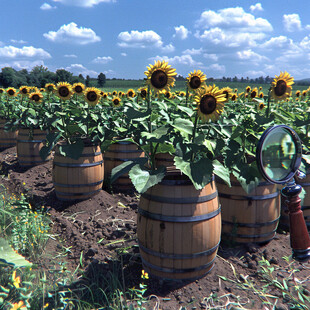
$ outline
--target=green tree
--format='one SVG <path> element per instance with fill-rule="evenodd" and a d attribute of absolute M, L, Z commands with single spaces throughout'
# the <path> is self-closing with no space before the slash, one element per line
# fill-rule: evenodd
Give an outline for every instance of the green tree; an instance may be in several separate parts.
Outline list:
<path fill-rule="evenodd" d="M 90 79 L 89 75 L 87 75 L 85 81 L 85 85 L 86 87 L 90 87 Z"/>
<path fill-rule="evenodd" d="M 11 87 L 17 87 L 17 81 L 18 83 L 17 75 L 17 71 L 10 67 L 5 67 L 1 69 L 3 70 L 2 71 L 0 75 L 0 83 L 4 88 Z"/>
<path fill-rule="evenodd" d="M 106 82 L 106 78 L 105 74 L 101 73 L 98 75 L 97 81 L 98 87 L 102 87 L 104 86 Z"/>
<path fill-rule="evenodd" d="M 70 72 L 64 69 L 59 69 L 57 70 L 56 71 L 56 82 L 65 82 L 72 83 L 73 78 L 73 74 Z"/>

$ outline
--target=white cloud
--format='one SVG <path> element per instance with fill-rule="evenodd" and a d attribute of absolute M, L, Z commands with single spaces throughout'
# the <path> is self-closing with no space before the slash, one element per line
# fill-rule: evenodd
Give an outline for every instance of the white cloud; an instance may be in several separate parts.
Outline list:
<path fill-rule="evenodd" d="M 28 58 L 35 57 L 43 59 L 51 58 L 51 55 L 43 49 L 41 48 L 36 48 L 32 46 L 25 46 L 21 48 L 19 48 L 12 46 L 6 46 L 0 48 L 0 55 L 1 57 L 12 58 L 21 58 L 26 57 Z"/>
<path fill-rule="evenodd" d="M 189 30 L 182 25 L 178 27 L 174 27 L 175 31 L 175 34 L 172 36 L 178 38 L 182 40 L 186 39 L 188 37 L 189 31 Z"/>
<path fill-rule="evenodd" d="M 43 3 L 40 7 L 41 10 L 50 10 L 58 8 L 54 6 L 51 6 L 51 5 L 47 3 Z"/>
<path fill-rule="evenodd" d="M 255 5 L 251 5 L 250 7 L 250 11 L 253 12 L 263 11 L 263 9 L 261 3 L 256 3 Z"/>
<path fill-rule="evenodd" d="M 215 54 L 209 54 L 205 53 L 207 54 L 203 54 L 203 57 L 207 59 L 213 60 L 214 61 L 218 61 L 218 56 Z"/>
<path fill-rule="evenodd" d="M 121 53 L 121 56 L 126 57 L 127 55 L 127 53 Z"/>
<path fill-rule="evenodd" d="M 223 65 L 217 64 L 213 64 L 207 67 L 207 69 L 211 71 L 215 71 L 218 74 L 224 74 L 226 70 L 225 66 Z"/>
<path fill-rule="evenodd" d="M 118 43 L 119 46 L 125 48 L 159 48 L 165 51 L 165 52 L 169 52 L 174 51 L 174 46 L 171 44 L 164 46 L 161 36 L 152 30 L 142 31 L 133 30 L 129 32 L 127 31 L 119 33 L 118 38 L 121 42 Z"/>
<path fill-rule="evenodd" d="M 53 42 L 61 43 L 65 42 L 67 43 L 71 43 L 83 45 L 91 43 L 93 43 L 101 41 L 101 38 L 98 36 L 96 34 L 92 29 L 88 28 L 81 27 L 77 27 L 77 24 L 73 22 L 69 23 L 69 24 L 61 26 L 59 30 L 55 31 L 49 31 L 48 33 L 44 33 L 43 36 L 49 40 Z"/>
<path fill-rule="evenodd" d="M 107 56 L 102 56 L 104 57 L 97 57 L 91 62 L 93 63 L 102 64 L 106 64 L 111 61 L 113 60 L 113 58 L 109 56 L 105 57 Z"/>
<path fill-rule="evenodd" d="M 30 61 L 26 60 L 21 60 L 23 61 L 15 61 L 8 63 L 0 63 L 0 66 L 1 68 L 6 67 L 11 67 L 18 71 L 24 69 L 30 70 L 34 67 L 37 66 L 41 66 L 41 65 L 45 67 L 44 62 L 41 60 Z"/>
<path fill-rule="evenodd" d="M 277 37 L 273 37 L 271 38 L 267 41 L 260 45 L 262 46 L 259 46 L 265 49 L 272 49 L 287 48 L 291 46 L 292 42 L 292 40 L 285 36 L 279 36 Z"/>
<path fill-rule="evenodd" d="M 178 56 L 170 57 L 170 58 L 167 56 L 156 56 L 149 59 L 154 61 L 157 60 L 164 60 L 168 62 L 170 66 L 171 65 L 174 66 L 179 64 L 187 66 L 200 66 L 204 65 L 200 62 L 195 61 L 191 56 L 192 55 L 181 55 L 183 56 Z"/>
<path fill-rule="evenodd" d="M 81 74 L 85 76 L 88 75 L 91 77 L 96 77 L 100 74 L 99 73 L 93 70 L 90 70 L 85 67 L 81 64 L 71 64 L 71 65 L 65 68 L 65 70 L 66 70 L 74 74 L 74 75 L 78 75 Z"/>
<path fill-rule="evenodd" d="M 182 52 L 182 54 L 197 55 L 201 55 L 203 51 L 203 49 L 201 48 L 197 49 L 193 48 L 191 49 L 187 49 Z"/>
<path fill-rule="evenodd" d="M 287 31 L 292 32 L 300 30 L 302 30 L 301 22 L 300 18 L 298 14 L 284 14 L 283 17 L 283 22 L 284 26 Z"/>
<path fill-rule="evenodd" d="M 266 19 L 260 18 L 256 18 L 251 14 L 247 13 L 240 7 L 233 8 L 229 8 L 221 9 L 216 12 L 211 10 L 205 11 L 202 13 L 200 18 L 197 23 L 197 26 L 207 29 L 217 27 L 224 29 L 228 29 L 233 32 L 233 31 L 242 32 L 268 32 L 273 30 L 272 26 Z"/>
<path fill-rule="evenodd" d="M 12 39 L 9 41 L 15 44 L 26 44 L 27 42 L 23 40 L 16 40 Z"/>
<path fill-rule="evenodd" d="M 71 6 L 86 7 L 93 7 L 93 6 L 98 4 L 102 2 L 106 3 L 110 3 L 117 2 L 114 0 L 54 0 L 52 1 L 56 2 Z"/>
<path fill-rule="evenodd" d="M 243 61 L 246 60 L 247 62 L 250 61 L 256 63 L 258 64 L 256 65 L 260 65 L 259 61 L 260 62 L 263 61 L 268 61 L 269 59 L 265 56 L 263 56 L 249 49 L 249 50 L 238 51 L 236 54 L 237 55 L 237 59 L 239 59 Z"/>
<path fill-rule="evenodd" d="M 77 55 L 73 54 L 67 54 L 65 55 L 64 56 L 64 57 L 69 58 L 77 58 Z"/>
<path fill-rule="evenodd" d="M 310 38 L 309 36 L 305 36 L 307 37 L 304 37 L 302 41 L 300 42 L 300 46 L 304 49 L 309 50 L 310 48 Z"/>

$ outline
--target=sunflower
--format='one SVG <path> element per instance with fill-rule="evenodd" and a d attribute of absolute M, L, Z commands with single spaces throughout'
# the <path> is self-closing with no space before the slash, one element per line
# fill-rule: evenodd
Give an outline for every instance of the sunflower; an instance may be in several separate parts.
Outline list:
<path fill-rule="evenodd" d="M 115 107 L 116 108 L 121 106 L 122 104 L 122 102 L 120 98 L 119 97 L 115 97 L 112 99 L 112 103 L 113 107 Z"/>
<path fill-rule="evenodd" d="M 85 100 L 89 105 L 93 107 L 96 106 L 96 105 L 100 99 L 100 90 L 94 87 L 87 87 L 84 92 Z"/>
<path fill-rule="evenodd" d="M 297 97 L 300 97 L 300 92 L 301 94 L 300 90 L 297 90 L 295 93 L 296 98 Z"/>
<path fill-rule="evenodd" d="M 140 94 L 141 98 L 145 99 L 147 95 L 147 88 L 143 87 L 142 87 L 138 89 L 138 93 Z"/>
<path fill-rule="evenodd" d="M 165 98 L 169 99 L 172 98 L 172 95 L 170 91 L 166 91 L 164 94 Z"/>
<path fill-rule="evenodd" d="M 45 88 L 47 92 L 54 92 L 56 90 L 56 86 L 52 83 L 47 83 L 46 85 L 45 83 Z"/>
<path fill-rule="evenodd" d="M 157 62 L 156 60 L 154 65 L 150 65 L 144 73 L 147 77 L 146 83 L 156 92 L 162 93 L 165 90 L 170 90 L 170 87 L 173 87 L 174 85 L 175 78 L 176 74 L 175 69 L 171 68 L 171 66 L 167 62 L 163 60 L 163 61 L 158 60 Z"/>
<path fill-rule="evenodd" d="M 74 83 L 72 87 L 73 87 L 74 94 L 75 92 L 78 95 L 83 95 L 83 93 L 85 89 L 85 85 L 82 83 Z"/>
<path fill-rule="evenodd" d="M 238 97 L 236 93 L 232 94 L 230 99 L 232 100 L 230 101 L 236 101 Z"/>
<path fill-rule="evenodd" d="M 307 94 L 307 90 L 305 90 L 302 92 L 302 96 L 305 97 L 306 97 Z"/>
<path fill-rule="evenodd" d="M 5 91 L 3 88 L 0 88 L 0 95 L 2 95 Z"/>
<path fill-rule="evenodd" d="M 136 94 L 135 93 L 133 89 L 128 89 L 127 93 L 127 97 L 131 97 L 131 98 L 135 97 Z"/>
<path fill-rule="evenodd" d="M 179 94 L 180 97 L 185 97 L 186 95 L 187 94 L 183 91 L 180 91 Z"/>
<path fill-rule="evenodd" d="M 65 82 L 58 82 L 56 86 L 56 94 L 59 98 L 63 100 L 67 100 L 71 98 L 73 94 L 72 86 L 69 83 Z"/>
<path fill-rule="evenodd" d="M 285 71 L 284 73 L 280 71 L 280 75 L 275 77 L 271 85 L 272 85 L 271 91 L 270 93 L 271 97 L 275 99 L 276 100 L 284 100 L 288 98 L 291 94 L 292 87 L 291 87 L 294 83 L 294 78 L 290 76 L 290 74 Z"/>
<path fill-rule="evenodd" d="M 115 89 L 112 93 L 112 96 L 117 96 L 118 93 Z"/>
<path fill-rule="evenodd" d="M 38 92 L 34 92 L 29 94 L 29 99 L 34 102 L 36 103 L 40 103 L 43 97 L 42 93 L 39 90 Z"/>
<path fill-rule="evenodd" d="M 232 94 L 232 89 L 229 87 L 225 87 L 221 89 L 222 94 L 226 95 L 225 96 L 226 101 L 228 101 L 230 98 Z"/>
<path fill-rule="evenodd" d="M 214 85 L 207 87 L 203 87 L 197 90 L 194 100 L 198 104 L 197 111 L 199 118 L 203 121 L 210 121 L 208 120 L 214 121 L 218 119 L 223 111 L 225 99 L 225 95 L 221 91 L 219 88 Z"/>
<path fill-rule="evenodd" d="M 102 98 L 106 99 L 108 95 L 107 93 L 103 92 L 102 96 L 101 94 Z"/>
<path fill-rule="evenodd" d="M 29 90 L 28 86 L 21 86 L 19 89 L 19 94 L 21 94 L 23 96 L 27 96 L 29 94 Z"/>
<path fill-rule="evenodd" d="M 246 87 L 246 91 L 248 94 L 251 90 L 251 87 L 249 86 Z"/>
<path fill-rule="evenodd" d="M 259 110 L 263 110 L 265 106 L 265 105 L 262 101 L 260 104 L 259 102 L 258 108 Z"/>
<path fill-rule="evenodd" d="M 251 90 L 250 96 L 253 100 L 256 96 L 257 98 L 258 92 L 257 88 L 255 88 Z"/>
<path fill-rule="evenodd" d="M 264 93 L 262 92 L 259 93 L 259 98 L 264 98 Z"/>
<path fill-rule="evenodd" d="M 13 97 L 16 96 L 16 89 L 12 87 L 8 87 L 10 88 L 7 88 L 6 92 L 9 97 Z"/>
<path fill-rule="evenodd" d="M 192 72 L 190 72 L 187 78 L 187 84 L 188 88 L 195 91 L 205 84 L 206 79 L 207 79 L 205 74 L 200 70 L 195 70 Z"/>

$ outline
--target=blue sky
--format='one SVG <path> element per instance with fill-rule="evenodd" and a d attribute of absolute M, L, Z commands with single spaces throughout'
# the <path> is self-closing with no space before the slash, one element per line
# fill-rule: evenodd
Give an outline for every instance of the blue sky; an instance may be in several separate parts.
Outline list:
<path fill-rule="evenodd" d="M 10 66 L 18 70 L 25 68 L 30 71 L 35 65 L 43 65 L 51 71 L 63 68 L 75 74 L 89 75 L 96 78 L 100 72 L 106 73 L 107 78 L 143 79 L 146 67 L 158 59 L 167 60 L 177 72 L 185 77 L 192 71 L 200 69 L 209 77 L 245 77 L 274 76 L 286 70 L 297 79 L 310 78 L 310 6 L 307 0 L 286 1 L 272 0 L 255 1 L 243 0 L 215 1 L 197 0 L 44 0 L 2 0 L 0 14 L 0 67 Z"/>

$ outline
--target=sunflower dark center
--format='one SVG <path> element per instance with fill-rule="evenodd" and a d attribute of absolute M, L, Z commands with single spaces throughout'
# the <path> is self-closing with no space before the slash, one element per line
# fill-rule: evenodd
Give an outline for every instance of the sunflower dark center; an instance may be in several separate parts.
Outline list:
<path fill-rule="evenodd" d="M 78 84 L 75 88 L 75 92 L 77 93 L 81 93 L 83 90 L 81 86 L 79 85 Z"/>
<path fill-rule="evenodd" d="M 0 93 L 3 93 L 3 89 L 0 89 Z"/>
<path fill-rule="evenodd" d="M 232 100 L 236 100 L 236 95 L 234 93 L 231 98 Z"/>
<path fill-rule="evenodd" d="M 170 92 L 167 92 L 165 95 L 165 97 L 169 99 L 171 95 Z"/>
<path fill-rule="evenodd" d="M 119 105 L 120 101 L 118 99 L 114 99 L 113 103 L 114 103 L 115 106 Z"/>
<path fill-rule="evenodd" d="M 194 76 L 190 79 L 190 83 L 189 83 L 191 88 L 194 89 L 198 89 L 201 85 L 201 80 L 198 76 Z"/>
<path fill-rule="evenodd" d="M 36 102 L 40 101 L 40 99 L 39 95 L 35 94 L 32 96 L 32 100 L 36 101 Z"/>
<path fill-rule="evenodd" d="M 206 115 L 211 114 L 215 111 L 217 104 L 216 100 L 213 96 L 209 95 L 206 95 L 202 97 L 200 101 L 200 111 L 204 114 Z"/>
<path fill-rule="evenodd" d="M 9 95 L 12 96 L 15 94 L 14 90 L 10 89 L 8 92 Z"/>
<path fill-rule="evenodd" d="M 168 77 L 166 73 L 164 71 L 160 70 L 155 70 L 157 71 L 154 71 L 151 77 L 151 83 L 155 88 L 160 89 L 164 88 L 167 85 L 168 81 Z"/>
<path fill-rule="evenodd" d="M 279 80 L 279 82 L 278 80 L 274 89 L 275 95 L 280 97 L 281 96 L 285 94 L 287 90 L 287 85 L 285 81 L 283 80 Z"/>
<path fill-rule="evenodd" d="M 88 100 L 89 101 L 93 102 L 97 100 L 97 96 L 96 92 L 92 91 L 90 91 L 86 94 L 88 95 L 86 96 Z"/>
<path fill-rule="evenodd" d="M 300 95 L 299 91 L 297 94 L 296 92 L 296 97 L 299 97 Z"/>
<path fill-rule="evenodd" d="M 24 94 L 27 94 L 28 93 L 27 88 L 22 88 L 21 92 Z"/>
<path fill-rule="evenodd" d="M 65 86 L 61 86 L 58 91 L 60 96 L 65 97 L 67 97 L 69 94 L 70 93 L 68 88 Z"/>
<path fill-rule="evenodd" d="M 50 92 L 52 92 L 54 88 L 53 89 L 53 85 L 52 87 L 51 85 L 47 87 L 47 90 Z"/>
<path fill-rule="evenodd" d="M 223 91 L 223 94 L 225 94 L 225 98 L 228 99 L 229 96 L 229 92 L 227 91 Z"/>
<path fill-rule="evenodd" d="M 248 87 L 246 90 L 246 92 L 250 92 L 251 89 Z"/>
<path fill-rule="evenodd" d="M 251 98 L 255 98 L 256 96 L 256 91 L 252 91 L 251 94 Z"/>
<path fill-rule="evenodd" d="M 264 104 L 262 102 L 259 106 L 259 108 L 261 111 L 264 107 Z"/>
<path fill-rule="evenodd" d="M 130 97 L 133 97 L 133 92 L 131 91 L 129 91 L 128 94 Z"/>

